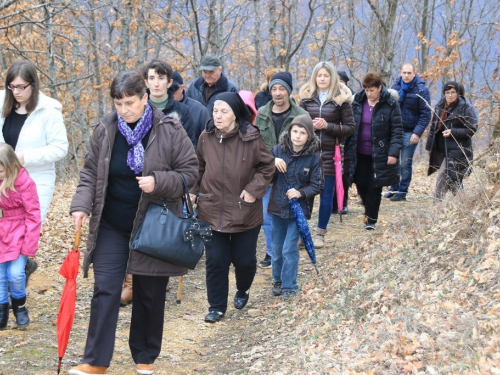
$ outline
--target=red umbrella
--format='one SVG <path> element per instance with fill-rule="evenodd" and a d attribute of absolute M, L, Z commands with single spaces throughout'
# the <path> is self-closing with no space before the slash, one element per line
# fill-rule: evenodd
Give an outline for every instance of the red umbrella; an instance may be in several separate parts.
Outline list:
<path fill-rule="evenodd" d="M 342 222 L 342 216 L 344 196 L 344 190 L 342 176 L 342 160 L 340 146 L 338 143 L 335 146 L 335 153 L 333 158 L 335 166 L 336 192 L 338 210 L 340 217 L 340 222 Z"/>
<path fill-rule="evenodd" d="M 79 262 L 80 252 L 78 249 L 80 240 L 81 224 L 80 220 L 75 238 L 74 246 L 68 253 L 58 273 L 67 279 L 61 296 L 60 305 L 57 321 L 58 351 L 59 360 L 57 372 L 59 374 L 60 372 L 62 360 L 66 350 L 70 333 L 74 318 L 75 311 L 76 289 L 76 279 L 79 269 Z"/>

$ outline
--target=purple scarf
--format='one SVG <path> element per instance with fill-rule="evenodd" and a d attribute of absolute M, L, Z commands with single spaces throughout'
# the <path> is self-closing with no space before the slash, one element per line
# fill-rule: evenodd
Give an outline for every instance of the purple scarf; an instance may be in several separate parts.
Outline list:
<path fill-rule="evenodd" d="M 118 128 L 121 134 L 125 137 L 127 142 L 131 148 L 128 152 L 127 157 L 127 164 L 134 173 L 138 175 L 142 172 L 144 161 L 144 148 L 141 141 L 151 128 L 153 124 L 153 113 L 150 105 L 146 104 L 144 112 L 133 131 L 121 116 L 118 113 Z"/>

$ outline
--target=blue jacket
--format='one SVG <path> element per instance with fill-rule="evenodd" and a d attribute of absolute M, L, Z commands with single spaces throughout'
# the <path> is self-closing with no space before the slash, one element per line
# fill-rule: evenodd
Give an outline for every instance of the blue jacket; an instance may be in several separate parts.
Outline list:
<path fill-rule="evenodd" d="M 205 101 L 205 88 L 206 84 L 203 78 L 204 77 L 200 77 L 193 82 L 188 89 L 186 95 L 190 98 L 196 100 L 206 107 L 211 118 L 212 116 L 213 108 L 213 104 L 217 95 L 222 92 L 234 92 L 238 93 L 239 91 L 238 87 L 232 82 L 228 80 L 224 74 L 221 74 L 221 76 L 215 84 L 215 89 L 212 95 Z"/>
<path fill-rule="evenodd" d="M 310 219 L 313 208 L 314 198 L 323 189 L 323 175 L 319 152 L 319 138 L 315 135 L 313 141 L 306 145 L 304 149 L 298 154 L 293 154 L 290 148 L 290 144 L 288 132 L 283 132 L 280 138 L 280 142 L 272 150 L 273 155 L 284 160 L 287 165 L 287 169 L 286 176 L 292 187 L 300 191 L 301 196 L 298 200 L 306 218 Z M 268 213 L 286 219 L 293 218 L 289 201 L 286 195 L 288 189 L 288 185 L 283 174 L 276 170 L 273 180 L 273 186 L 271 192 L 268 208 Z"/>
<path fill-rule="evenodd" d="M 425 82 L 417 73 L 414 79 L 414 83 L 411 89 L 405 96 L 404 100 L 399 103 L 400 107 L 403 127 L 403 132 L 412 132 L 420 136 L 423 134 L 431 119 L 430 96 L 429 89 L 425 86 Z M 398 76 L 391 88 L 399 92 L 401 85 L 402 78 Z"/>

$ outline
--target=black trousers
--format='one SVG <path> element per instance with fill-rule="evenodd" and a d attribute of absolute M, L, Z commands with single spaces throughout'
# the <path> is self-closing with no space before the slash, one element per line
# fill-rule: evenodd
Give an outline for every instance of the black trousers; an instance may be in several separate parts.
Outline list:
<path fill-rule="evenodd" d="M 96 366 L 109 366 L 113 355 L 116 330 L 119 312 L 121 291 L 129 257 L 129 247 L 130 233 L 115 229 L 105 222 L 101 222 L 93 255 L 94 283 L 94 291 L 91 303 L 90 320 L 83 362 Z M 169 277 L 151 277 L 134 275 L 134 285 L 133 296 L 134 306 L 132 313 L 131 330 L 129 342 L 134 360 L 139 357 L 144 362 L 135 362 L 148 364 L 157 357 L 158 335 L 161 344 L 165 298 L 165 289 Z M 161 298 L 154 304 L 149 303 L 154 293 L 163 286 Z M 144 329 L 145 335 L 135 335 L 136 329 Z M 150 350 L 149 339 L 152 343 Z M 134 308 L 138 311 L 134 315 Z M 161 313 L 161 319 L 157 318 Z M 142 354 L 143 350 L 147 354 Z"/>
<path fill-rule="evenodd" d="M 227 309 L 227 305 L 229 288 L 229 269 L 231 264 L 234 264 L 237 290 L 242 292 L 249 290 L 252 284 L 256 273 L 257 265 L 256 251 L 258 234 L 260 230 L 260 226 L 247 231 L 238 233 L 224 233 L 213 231 L 212 241 L 205 244 L 206 256 L 206 278 L 208 302 L 210 306 L 209 310 L 213 310 L 225 313 Z"/>
<path fill-rule="evenodd" d="M 365 155 L 357 153 L 357 163 L 354 178 L 358 192 L 363 201 L 365 209 L 365 216 L 368 223 L 376 223 L 378 219 L 378 215 L 381 202 L 382 187 L 374 187 L 373 170 L 373 161 L 372 156 Z"/>
<path fill-rule="evenodd" d="M 165 296 L 166 288 L 169 278 L 153 276 L 133 275 L 133 301 L 129 340 L 129 345 L 135 364 L 153 364 L 160 353 L 161 349 L 164 320 Z"/>

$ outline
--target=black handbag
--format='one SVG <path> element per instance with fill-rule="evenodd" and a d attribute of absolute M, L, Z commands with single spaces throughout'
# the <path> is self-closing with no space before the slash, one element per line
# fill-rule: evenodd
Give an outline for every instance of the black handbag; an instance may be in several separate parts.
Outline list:
<path fill-rule="evenodd" d="M 204 247 L 204 243 L 211 241 L 212 233 L 210 225 L 205 221 L 198 219 L 192 204 L 186 182 L 183 176 L 179 173 L 181 177 L 184 189 L 184 195 L 183 200 L 186 202 L 188 211 L 187 218 L 180 218 L 170 211 L 166 202 L 162 206 L 151 202 L 144 218 L 135 234 L 131 244 L 131 249 L 148 256 L 179 266 L 193 270 L 196 266 L 203 254 Z"/>

